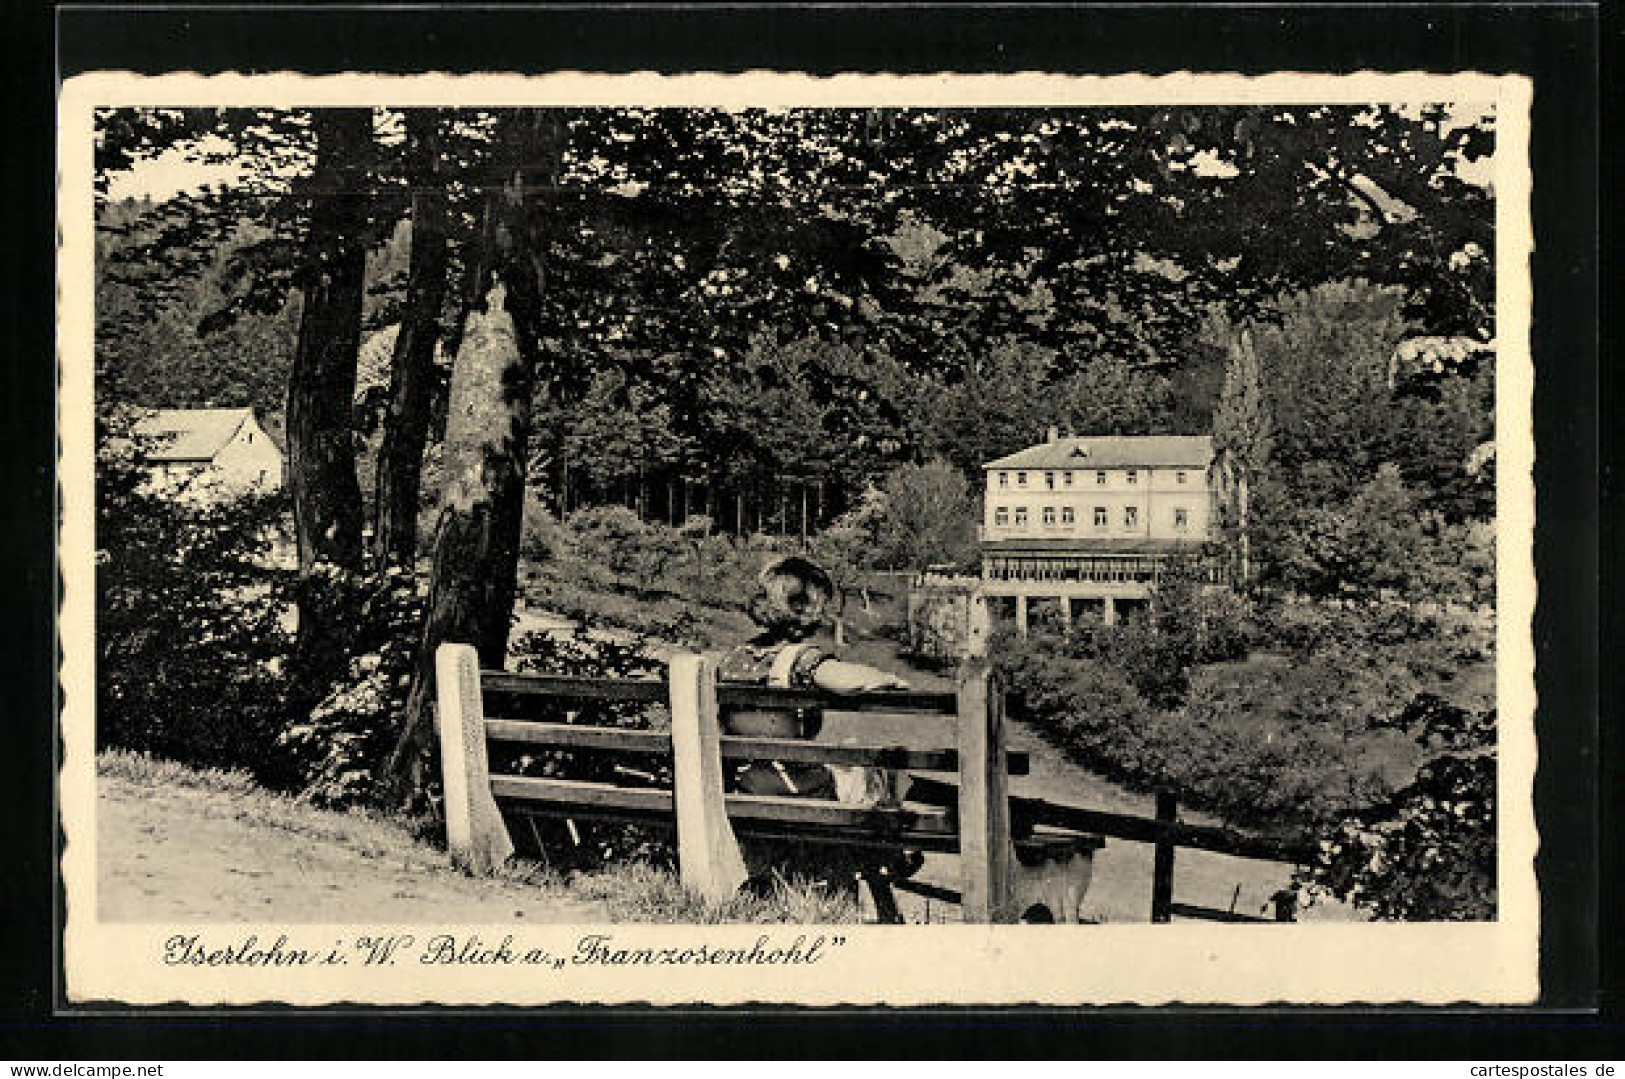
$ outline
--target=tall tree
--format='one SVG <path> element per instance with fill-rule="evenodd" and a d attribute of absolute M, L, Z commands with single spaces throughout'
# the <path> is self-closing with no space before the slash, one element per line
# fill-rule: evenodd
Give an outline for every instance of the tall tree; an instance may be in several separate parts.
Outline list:
<path fill-rule="evenodd" d="M 483 181 L 482 239 L 466 273 L 463 325 L 453 371 L 443 457 L 444 491 L 436 530 L 429 602 L 416 672 L 396 747 L 384 767 L 384 781 L 397 797 L 410 799 L 423 793 L 425 756 L 430 744 L 434 651 L 445 640 L 473 643 L 485 667 L 503 665 L 514 604 L 533 396 L 542 362 L 546 247 L 562 162 L 563 130 L 557 112 L 524 108 L 501 116 Z"/>
<path fill-rule="evenodd" d="M 301 276 L 303 303 L 287 397 L 288 478 L 293 500 L 301 579 L 298 655 L 302 674 L 314 690 L 345 658 L 344 638 L 349 624 L 342 593 L 321 565 L 352 574 L 362 569 L 362 506 L 356 467 L 351 408 L 355 388 L 365 274 L 368 177 L 373 141 L 372 114 L 367 109 L 322 109 L 313 115 L 318 155 L 309 186 L 310 209 Z"/>
<path fill-rule="evenodd" d="M 408 147 L 407 177 L 411 192 L 411 251 L 404 305 L 392 356 L 390 392 L 376 474 L 374 553 L 376 564 L 410 567 L 415 559 L 423 456 L 428 437 L 436 378 L 434 360 L 447 284 L 448 242 L 448 211 L 445 178 L 441 170 L 440 113 L 415 108 L 406 112 L 405 131 Z"/>
<path fill-rule="evenodd" d="M 1219 467 L 1235 494 L 1235 527 L 1238 546 L 1240 580 L 1245 584 L 1251 577 L 1251 543 L 1250 500 L 1255 479 L 1268 463 L 1270 451 L 1270 420 L 1264 397 L 1257 355 L 1250 332 L 1242 328 L 1231 341 L 1224 381 L 1214 419 L 1213 439 Z"/>

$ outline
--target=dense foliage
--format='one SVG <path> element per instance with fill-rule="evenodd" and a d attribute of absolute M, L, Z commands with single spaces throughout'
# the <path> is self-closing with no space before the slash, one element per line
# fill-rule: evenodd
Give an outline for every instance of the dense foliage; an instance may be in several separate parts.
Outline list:
<path fill-rule="evenodd" d="M 1475 713 L 1489 706 L 1487 626 L 1448 615 L 1420 616 L 1407 605 L 1335 607 L 1314 603 L 1257 606 L 1228 593 L 1205 592 L 1178 583 L 1157 593 L 1147 614 L 1113 627 L 1081 621 L 1071 632 L 999 637 L 994 651 L 1017 711 L 1087 765 L 1145 789 L 1167 789 L 1238 822 L 1302 834 L 1355 811 L 1369 810 L 1409 783 L 1423 758 L 1398 722 L 1423 700 L 1448 701 L 1451 708 Z"/>
<path fill-rule="evenodd" d="M 378 766 L 396 739 L 394 720 L 404 706 L 410 684 L 424 596 L 420 585 L 403 569 L 392 568 L 374 577 L 343 586 L 358 591 L 353 601 L 354 651 L 347 674 L 304 716 L 295 715 L 278 738 L 278 749 L 290 758 L 301 794 L 317 804 L 331 806 L 366 805 L 375 801 Z"/>
<path fill-rule="evenodd" d="M 965 471 L 1033 440 L 1051 423 L 1085 432 L 1204 431 L 1218 396 L 1228 342 L 1204 330 L 1216 319 L 1281 327 L 1300 387 L 1319 385 L 1318 355 L 1355 336 L 1383 362 L 1392 336 L 1365 334 L 1369 314 L 1392 330 L 1488 338 L 1493 330 L 1489 188 L 1461 177 L 1493 148 L 1493 117 L 1431 104 L 1407 108 L 1327 106 L 930 110 L 564 110 L 560 186 L 548 201 L 550 274 L 534 465 L 556 513 L 614 499 L 673 523 L 702 512 L 732 532 L 799 530 L 803 498 L 814 529 L 846 511 L 874 478 L 898 463 L 942 455 Z M 307 110 L 113 110 L 100 117 L 105 284 L 124 290 L 128 341 L 165 317 L 206 330 L 124 350 L 128 392 L 152 405 L 226 396 L 274 409 L 292 349 L 262 349 L 251 364 L 235 335 L 290 325 L 284 302 L 300 279 L 297 255 L 314 198 L 312 121 Z M 408 207 L 424 127 L 399 110 L 377 110 L 367 217 L 369 325 L 395 322 L 407 301 Z M 475 192 L 503 113 L 441 110 L 434 175 L 448 178 L 451 303 L 480 236 Z M 113 199 L 109 183 L 162 151 L 238 168 L 236 183 L 151 204 Z M 1319 323 L 1351 328 L 1306 341 L 1298 311 L 1325 298 L 1278 301 L 1281 294 L 1357 277 L 1389 287 L 1377 305 L 1357 297 Z M 446 316 L 447 352 L 455 351 L 457 319 Z"/>
<path fill-rule="evenodd" d="M 1397 719 L 1429 756 L 1410 783 L 1359 814 L 1343 819 L 1330 837 L 1322 840 L 1320 860 L 1299 876 L 1311 895 L 1327 894 L 1362 905 L 1384 920 L 1461 920 L 1494 918 L 1496 911 L 1496 763 L 1494 710 L 1471 712 L 1430 696 L 1420 696 Z"/>
<path fill-rule="evenodd" d="M 1025 639 L 1003 635 L 995 641 L 996 662 L 1011 692 L 1013 709 L 1081 763 L 1139 789 L 1172 791 L 1187 803 L 1248 827 L 1321 842 L 1322 858 L 1300 874 L 1311 894 L 1330 894 L 1366 907 L 1380 918 L 1482 918 L 1494 915 L 1494 731 L 1492 629 L 1487 620 L 1456 608 L 1394 603 L 1252 602 L 1228 593 L 1200 592 L 1177 583 L 1156 596 L 1147 615 L 1113 627 L 1084 622 L 1065 634 L 1053 625 Z"/>
<path fill-rule="evenodd" d="M 127 413 L 114 410 L 99 421 L 96 498 L 96 616 L 98 745 L 148 752 L 209 767 L 248 770 L 267 782 L 284 782 L 288 775 L 273 747 L 283 720 L 284 682 L 281 671 L 292 645 L 283 623 L 289 574 L 278 568 L 274 552 L 286 506 L 277 496 L 223 497 L 193 482 L 166 488 L 155 487 Z"/>

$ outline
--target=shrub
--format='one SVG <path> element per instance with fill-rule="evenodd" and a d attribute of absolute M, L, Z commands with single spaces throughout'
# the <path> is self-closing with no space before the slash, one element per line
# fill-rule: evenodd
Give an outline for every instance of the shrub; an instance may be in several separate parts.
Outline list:
<path fill-rule="evenodd" d="M 1252 602 L 1245 597 L 1227 588 L 1198 590 L 1192 605 L 1192 614 L 1196 628 L 1194 663 L 1210 664 L 1234 661 L 1245 658 L 1260 641 L 1262 634 Z"/>
<path fill-rule="evenodd" d="M 999 636 L 992 647 L 997 669 L 1015 714 L 1037 725 L 1051 740 L 1081 762 L 1106 774 L 1121 777 L 1146 774 L 1147 769 L 1135 767 L 1133 749 L 1153 710 L 1123 673 L 1098 657 L 1080 658 L 1057 653 L 1052 640 L 1036 636 L 1025 639 Z"/>
<path fill-rule="evenodd" d="M 669 589 L 695 604 L 714 608 L 743 609 L 753 592 L 755 579 L 762 567 L 779 549 L 766 542 L 766 537 L 753 537 L 741 543 L 726 535 L 699 531 L 694 519 L 680 531 L 680 553 L 668 582 Z"/>
<path fill-rule="evenodd" d="M 1411 774 L 1417 761 L 1407 742 L 1382 726 L 1404 696 L 1389 696 L 1390 684 L 1361 659 L 1332 655 L 1307 661 L 1206 668 L 1195 678 L 1184 708 L 1166 717 L 1171 732 L 1161 764 L 1166 774 L 1202 802 L 1239 821 L 1265 825 L 1286 821 L 1297 827 L 1311 826 L 1380 801 Z"/>
<path fill-rule="evenodd" d="M 127 414 L 112 414 L 99 418 L 96 489 L 96 640 L 98 671 L 96 689 L 98 745 L 149 753 L 205 768 L 248 769 L 264 782 L 282 781 L 272 747 L 283 720 L 284 666 L 292 643 L 282 621 L 288 606 L 289 573 L 274 565 L 275 538 L 287 512 L 281 495 L 210 496 L 186 487 L 159 492 L 153 489 Z"/>
<path fill-rule="evenodd" d="M 569 535 L 533 488 L 527 494 L 523 509 L 520 549 L 523 557 L 535 563 L 543 563 L 563 555 L 568 548 Z"/>
<path fill-rule="evenodd" d="M 1170 790 L 1197 807 L 1269 829 L 1301 830 L 1378 803 L 1413 774 L 1418 759 L 1413 745 L 1385 725 L 1415 688 L 1400 664 L 1382 664 L 1351 652 L 1202 666 L 1192 664 L 1191 636 L 1157 636 L 1156 615 L 1118 628 L 1082 623 L 1066 636 L 997 637 L 992 648 L 1013 709 L 1084 766 L 1142 789 Z"/>
<path fill-rule="evenodd" d="M 415 668 L 427 583 L 415 581 L 405 569 L 392 568 L 382 575 L 362 581 L 355 606 L 353 654 L 345 677 L 304 718 L 288 725 L 277 741 L 291 761 L 302 796 L 319 805 L 334 807 L 371 804 L 379 793 L 375 779 L 399 735 L 398 719 L 404 712 Z"/>
<path fill-rule="evenodd" d="M 1424 751 L 1432 753 L 1411 782 L 1380 803 L 1341 819 L 1332 837 L 1322 842 L 1320 860 L 1299 875 L 1298 886 L 1312 896 L 1326 893 L 1371 910 L 1377 918 L 1387 920 L 1479 920 L 1493 918 L 1496 912 L 1496 791 L 1495 712 L 1460 709 L 1433 695 L 1419 696 L 1397 721 Z"/>

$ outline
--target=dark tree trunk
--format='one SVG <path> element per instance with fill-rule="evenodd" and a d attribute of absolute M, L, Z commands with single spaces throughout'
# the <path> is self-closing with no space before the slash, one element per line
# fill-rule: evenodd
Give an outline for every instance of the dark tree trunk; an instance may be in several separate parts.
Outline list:
<path fill-rule="evenodd" d="M 365 109 L 317 109 L 312 116 L 317 145 L 304 264 L 303 303 L 287 396 L 288 475 L 293 501 L 300 575 L 296 676 L 308 694 L 320 694 L 346 661 L 350 619 L 342 581 L 317 570 L 318 563 L 335 567 L 343 574 L 358 574 L 362 567 L 362 504 L 354 451 L 352 409 L 356 382 L 365 269 L 366 183 L 372 148 L 372 113 Z"/>
<path fill-rule="evenodd" d="M 483 234 L 478 266 L 471 266 L 463 332 L 454 365 L 444 452 L 445 486 L 435 539 L 429 603 L 416 673 L 397 746 L 385 766 L 386 787 L 399 798 L 415 801 L 425 790 L 432 753 L 433 653 L 445 641 L 473 643 L 485 668 L 502 667 L 516 593 L 520 533 L 534 387 L 540 359 L 540 307 L 544 287 L 543 234 L 548 208 L 545 194 L 557 181 L 563 134 L 555 114 L 527 109 L 505 116 L 494 138 L 492 174 L 486 181 Z"/>
<path fill-rule="evenodd" d="M 408 174 L 412 186 L 411 215 L 411 250 L 405 305 L 392 358 L 390 399 L 377 466 L 374 553 L 376 565 L 412 567 L 416 554 L 422 462 L 429 429 L 435 380 L 434 360 L 441 309 L 445 298 L 448 252 L 447 229 L 447 198 L 440 166 L 439 119 L 434 111 L 416 109 L 407 111 L 405 125 L 411 158 Z"/>

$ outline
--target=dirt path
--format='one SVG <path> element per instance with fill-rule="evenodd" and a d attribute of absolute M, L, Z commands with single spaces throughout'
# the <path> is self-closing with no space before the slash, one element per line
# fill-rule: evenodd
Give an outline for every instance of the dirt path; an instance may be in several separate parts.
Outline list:
<path fill-rule="evenodd" d="M 466 877 L 440 853 L 417 843 L 398 827 L 371 818 L 323 812 L 252 791 L 227 791 L 141 783 L 106 774 L 98 779 L 98 907 L 101 920 L 145 922 L 484 922 L 583 923 L 609 920 L 602 908 L 533 883 Z"/>

